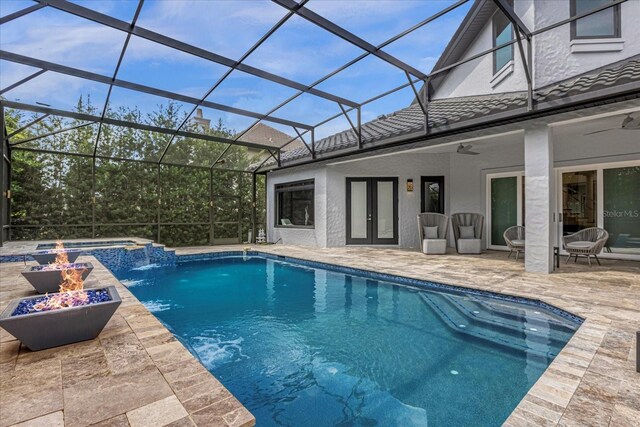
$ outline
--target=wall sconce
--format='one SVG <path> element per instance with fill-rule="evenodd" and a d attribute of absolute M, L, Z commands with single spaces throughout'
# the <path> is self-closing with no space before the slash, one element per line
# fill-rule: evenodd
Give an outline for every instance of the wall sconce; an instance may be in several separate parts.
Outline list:
<path fill-rule="evenodd" d="M 407 179 L 406 184 L 406 188 L 407 192 L 413 192 L 414 190 L 414 188 L 413 179 Z"/>

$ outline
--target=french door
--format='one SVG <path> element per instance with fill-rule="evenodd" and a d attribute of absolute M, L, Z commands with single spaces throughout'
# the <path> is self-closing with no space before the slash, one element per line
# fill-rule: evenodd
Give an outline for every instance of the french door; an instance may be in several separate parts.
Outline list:
<path fill-rule="evenodd" d="M 609 237 L 602 254 L 605 257 L 609 256 L 617 258 L 640 259 L 640 161 L 591 165 L 557 169 L 558 190 L 557 201 L 558 246 L 562 248 L 561 237 L 589 227 L 600 227 L 608 231 Z"/>
<path fill-rule="evenodd" d="M 347 178 L 346 185 L 347 204 L 346 217 L 346 244 L 398 244 L 398 178 Z"/>
<path fill-rule="evenodd" d="M 519 225 L 524 225 L 524 177 L 522 172 L 511 172 L 505 173 L 491 174 L 487 175 L 487 211 L 488 247 L 491 249 L 507 249 L 505 240 L 504 242 L 503 234 L 506 229 L 512 226 Z"/>

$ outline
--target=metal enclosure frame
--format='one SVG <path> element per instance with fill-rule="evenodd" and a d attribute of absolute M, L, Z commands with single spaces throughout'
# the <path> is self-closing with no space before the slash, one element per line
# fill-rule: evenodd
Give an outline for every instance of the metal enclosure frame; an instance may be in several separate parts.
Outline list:
<path fill-rule="evenodd" d="M 2 136 L 0 170 L 3 192 L 0 202 L 0 245 L 11 236 L 10 211 L 11 154 L 14 149 L 92 158 L 93 193 L 95 198 L 95 172 L 97 159 L 156 164 L 158 169 L 158 189 L 160 189 L 160 171 L 162 166 L 180 166 L 209 170 L 210 201 L 213 201 L 212 187 L 213 171 L 225 168 L 218 168 L 231 146 L 242 146 L 268 152 L 270 156 L 248 170 L 237 171 L 251 176 L 251 210 L 253 239 L 256 234 L 256 175 L 265 173 L 263 166 L 272 158 L 276 160 L 278 167 L 282 166 L 281 155 L 282 149 L 299 139 L 309 151 L 312 161 L 316 159 L 316 128 L 344 115 L 358 143 L 358 149 L 363 149 L 361 107 L 410 86 L 425 117 L 424 136 L 428 139 L 431 135 L 428 118 L 429 94 L 429 80 L 461 65 L 493 53 L 499 49 L 517 44 L 527 82 L 528 110 L 535 111 L 532 76 L 532 42 L 537 35 L 609 8 L 619 8 L 626 0 L 616 0 L 534 31 L 529 30 L 517 15 L 508 0 L 476 0 L 492 1 L 514 26 L 515 39 L 428 73 L 419 70 L 383 50 L 387 46 L 465 4 L 471 0 L 459 0 L 376 46 L 307 8 L 308 0 L 271 0 L 276 4 L 286 10 L 286 14 L 237 60 L 232 59 L 141 27 L 137 23 L 145 0 L 140 0 L 130 23 L 65 0 L 34 0 L 34 4 L 0 19 L 2 25 L 44 8 L 52 8 L 125 33 L 126 37 L 112 75 L 106 76 L 1 50 L 0 59 L 37 68 L 39 70 L 0 91 L 2 95 L 48 72 L 55 72 L 108 85 L 108 92 L 100 115 L 92 115 L 0 99 L 0 132 Z M 363 51 L 362 54 L 311 84 L 304 84 L 246 64 L 245 60 L 293 16 L 300 17 Z M 118 74 L 130 41 L 133 35 L 178 51 L 227 67 L 227 71 L 212 85 L 202 97 L 197 98 L 119 79 Z M 361 102 L 356 102 L 342 96 L 317 89 L 318 85 L 369 56 L 373 56 L 391 65 L 406 75 L 407 83 Z M 185 103 L 192 106 L 191 110 L 175 129 L 109 118 L 107 114 L 112 91 L 114 86 Z M 206 99 L 236 70 L 298 91 L 264 114 L 212 102 Z M 92 155 L 35 149 L 21 146 L 25 143 L 73 129 L 62 129 L 20 141 L 12 141 L 12 137 L 47 118 L 50 115 L 71 118 L 87 122 L 76 127 L 99 124 Z M 97 153 L 104 124 L 148 131 L 170 135 L 170 139 L 157 161 L 102 156 Z M 182 130 L 200 106 L 256 119 L 249 127 L 232 138 L 225 138 Z M 181 165 L 165 161 L 166 154 L 177 136 L 226 144 L 226 148 L 209 166 Z M 301 123 L 276 116 L 278 110 L 304 94 L 308 94 L 336 103 L 341 111 L 317 124 Z M 294 130 L 295 137 L 279 147 L 245 141 L 241 137 L 262 120 L 288 126 Z M 8 133 L 5 120 L 5 108 L 43 114 L 18 130 Z M 159 228 L 157 237 L 160 242 L 161 213 L 158 207 L 157 222 L 151 223 Z M 214 240 L 212 208 L 209 222 L 211 226 L 210 243 Z M 92 235 L 96 235 L 96 225 L 94 205 L 93 212 Z M 422 90 L 415 86 L 422 83 Z M 349 113 L 355 113 L 355 119 Z"/>

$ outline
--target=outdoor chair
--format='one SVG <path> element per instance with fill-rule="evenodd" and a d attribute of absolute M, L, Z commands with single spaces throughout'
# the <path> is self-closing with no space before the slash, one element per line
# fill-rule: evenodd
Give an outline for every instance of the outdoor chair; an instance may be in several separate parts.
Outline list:
<path fill-rule="evenodd" d="M 482 251 L 482 237 L 484 222 L 484 216 L 476 213 L 456 213 L 451 216 L 451 221 L 457 252 L 461 254 L 480 254 Z"/>
<path fill-rule="evenodd" d="M 567 264 L 573 255 L 576 263 L 578 256 L 586 256 L 591 267 L 590 257 L 593 256 L 595 258 L 599 265 L 601 265 L 597 255 L 601 252 L 609 237 L 609 233 L 604 229 L 596 227 L 589 227 L 581 230 L 575 233 L 562 237 L 563 247 L 569 254 L 566 262 Z"/>
<path fill-rule="evenodd" d="M 503 237 L 510 251 L 508 257 L 509 258 L 515 250 L 516 253 L 516 262 L 519 258 L 519 253 L 524 252 L 525 250 L 525 226 L 513 226 L 506 229 L 503 234 Z"/>
<path fill-rule="evenodd" d="M 449 218 L 445 215 L 437 213 L 420 213 L 417 217 L 419 235 L 423 254 L 446 254 L 447 238 L 449 223 Z"/>

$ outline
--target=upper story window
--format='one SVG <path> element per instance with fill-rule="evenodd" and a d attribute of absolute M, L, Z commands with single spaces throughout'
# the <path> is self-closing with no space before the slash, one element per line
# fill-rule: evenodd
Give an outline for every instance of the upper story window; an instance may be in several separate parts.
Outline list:
<path fill-rule="evenodd" d="M 513 25 L 505 15 L 501 13 L 496 13 L 493 18 L 493 48 L 513 40 Z M 514 52 L 514 48 L 513 44 L 494 51 L 493 56 L 493 71 L 494 75 L 513 59 Z"/>
<path fill-rule="evenodd" d="M 289 183 L 277 184 L 275 187 L 276 215 L 276 226 L 285 227 L 314 227 L 314 179 Z"/>
<path fill-rule="evenodd" d="M 617 38 L 621 37 L 620 14 L 620 5 L 615 6 L 577 20 L 571 23 L 571 39 L 577 39 L 602 38 Z M 571 16 L 575 16 L 593 9 L 599 6 L 612 2 L 612 0 L 571 0 Z"/>

